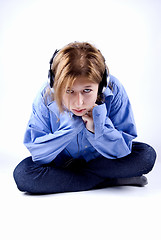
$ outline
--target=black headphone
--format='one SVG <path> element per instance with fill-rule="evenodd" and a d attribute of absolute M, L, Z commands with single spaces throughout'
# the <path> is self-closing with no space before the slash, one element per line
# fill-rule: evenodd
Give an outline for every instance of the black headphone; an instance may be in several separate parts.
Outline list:
<path fill-rule="evenodd" d="M 50 68 L 48 72 L 48 77 L 50 81 L 50 87 L 52 88 L 53 87 L 54 79 L 55 76 L 54 75 L 51 68 L 52 68 L 53 59 L 54 59 L 56 55 L 56 54 L 60 51 L 56 49 L 51 59 L 50 60 L 49 65 L 50 63 Z"/>
<path fill-rule="evenodd" d="M 98 92 L 98 94 L 102 95 L 104 88 L 106 88 L 108 84 L 107 82 L 108 78 L 108 72 L 106 67 L 103 75 L 102 80 L 99 85 Z M 50 81 L 50 86 L 52 89 L 54 81 L 54 77 L 55 77 L 53 72 L 52 71 L 52 66 L 53 60 L 58 52 L 60 51 L 56 49 L 49 63 L 50 64 L 50 68 L 48 72 L 48 77 Z"/>

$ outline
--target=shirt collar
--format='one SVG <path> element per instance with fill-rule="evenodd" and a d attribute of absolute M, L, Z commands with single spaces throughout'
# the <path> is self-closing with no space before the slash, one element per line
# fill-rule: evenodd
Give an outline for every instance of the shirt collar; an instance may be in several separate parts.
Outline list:
<path fill-rule="evenodd" d="M 105 98 L 109 96 L 113 96 L 112 90 L 108 87 L 110 86 L 107 86 L 107 87 L 103 93 L 105 97 Z"/>
<path fill-rule="evenodd" d="M 55 101 L 51 101 L 53 102 L 50 102 L 47 106 L 49 110 L 53 112 L 58 116 L 60 116 L 60 114 L 61 114 L 57 105 Z M 65 110 L 65 113 L 67 113 L 72 117 L 74 114 L 71 112 L 67 110 Z"/>

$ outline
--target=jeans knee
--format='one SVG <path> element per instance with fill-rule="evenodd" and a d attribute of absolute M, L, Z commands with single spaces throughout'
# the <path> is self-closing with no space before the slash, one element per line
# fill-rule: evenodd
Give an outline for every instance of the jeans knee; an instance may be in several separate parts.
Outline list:
<path fill-rule="evenodd" d="M 19 165 L 14 169 L 13 173 L 13 177 L 17 186 L 17 188 L 21 191 L 23 191 L 23 188 L 21 178 L 21 170 L 19 169 Z"/>
<path fill-rule="evenodd" d="M 26 175 L 25 173 L 29 162 L 32 161 L 30 157 L 28 158 L 27 158 L 21 162 L 17 165 L 13 172 L 13 177 L 17 186 L 17 187 L 20 191 L 25 192 L 26 190 L 26 183 L 27 183 L 26 179 Z"/>
<path fill-rule="evenodd" d="M 156 152 L 153 147 L 147 144 L 144 144 L 144 161 L 146 161 L 147 169 L 148 172 L 150 172 L 154 166 L 156 160 L 156 156 L 157 156 Z"/>

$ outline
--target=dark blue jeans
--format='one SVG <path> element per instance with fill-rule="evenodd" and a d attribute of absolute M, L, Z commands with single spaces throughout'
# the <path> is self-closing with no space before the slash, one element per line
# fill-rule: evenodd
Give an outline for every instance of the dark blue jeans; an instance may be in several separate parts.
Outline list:
<path fill-rule="evenodd" d="M 70 163 L 69 160 L 65 160 L 58 166 L 54 161 L 49 164 L 45 165 L 40 165 L 32 161 L 32 157 L 28 157 L 18 164 L 13 173 L 15 181 L 19 190 L 25 192 L 36 194 L 58 193 L 63 192 L 83 191 L 93 189 L 106 179 L 125 178 L 140 176 L 147 173 L 151 171 L 154 165 L 156 157 L 156 153 L 154 149 L 150 146 L 144 143 L 133 142 L 132 153 L 122 158 L 114 159 L 108 159 L 103 157 L 92 160 L 88 162 L 78 159 L 72 160 Z"/>

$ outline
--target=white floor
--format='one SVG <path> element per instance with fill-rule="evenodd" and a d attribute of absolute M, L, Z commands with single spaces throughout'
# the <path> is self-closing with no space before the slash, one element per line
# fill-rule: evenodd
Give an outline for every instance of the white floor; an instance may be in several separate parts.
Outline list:
<path fill-rule="evenodd" d="M 161 162 L 157 161 L 153 171 L 147 175 L 149 183 L 146 187 L 142 188 L 132 187 L 116 187 L 84 192 L 58 194 L 38 196 L 33 196 L 22 193 L 18 191 L 12 177 L 13 166 L 8 167 L 2 166 L 0 173 L 0 186 L 1 192 L 0 217 L 1 221 L 0 225 L 1 229 L 0 234 L 2 240 L 14 239 L 18 240 L 21 239 L 25 240 L 42 239 L 70 240 L 89 239 L 131 240 L 135 239 L 139 240 L 148 239 L 161 240 L 160 226 L 161 210 L 161 173 L 160 175 Z"/>
<path fill-rule="evenodd" d="M 38 196 L 29 196 L 18 191 L 12 177 L 13 170 L 17 163 L 17 153 L 22 160 L 25 155 L 25 149 L 20 147 L 28 119 L 31 112 L 31 104 L 37 92 L 46 79 L 49 67 L 48 62 L 54 50 L 76 40 L 81 41 L 89 41 L 101 50 L 113 75 L 117 77 L 124 85 L 132 104 L 137 127 L 140 140 L 150 144 L 156 149 L 160 150 L 161 136 L 161 113 L 160 108 L 161 96 L 160 92 L 161 86 L 161 73 L 160 69 L 161 55 L 161 1 L 157 0 L 127 1 L 121 0 L 83 1 L 66 0 L 56 1 L 51 0 L 7 1 L 0 0 L 0 119 L 0 231 L 0 240 L 9 240 L 88 240 L 161 240 L 161 156 L 161 149 L 158 155 L 157 162 L 152 172 L 147 176 L 149 183 L 145 188 L 129 187 L 117 187 L 85 192 L 72 193 Z M 12 161 L 15 154 L 15 163 Z"/>

